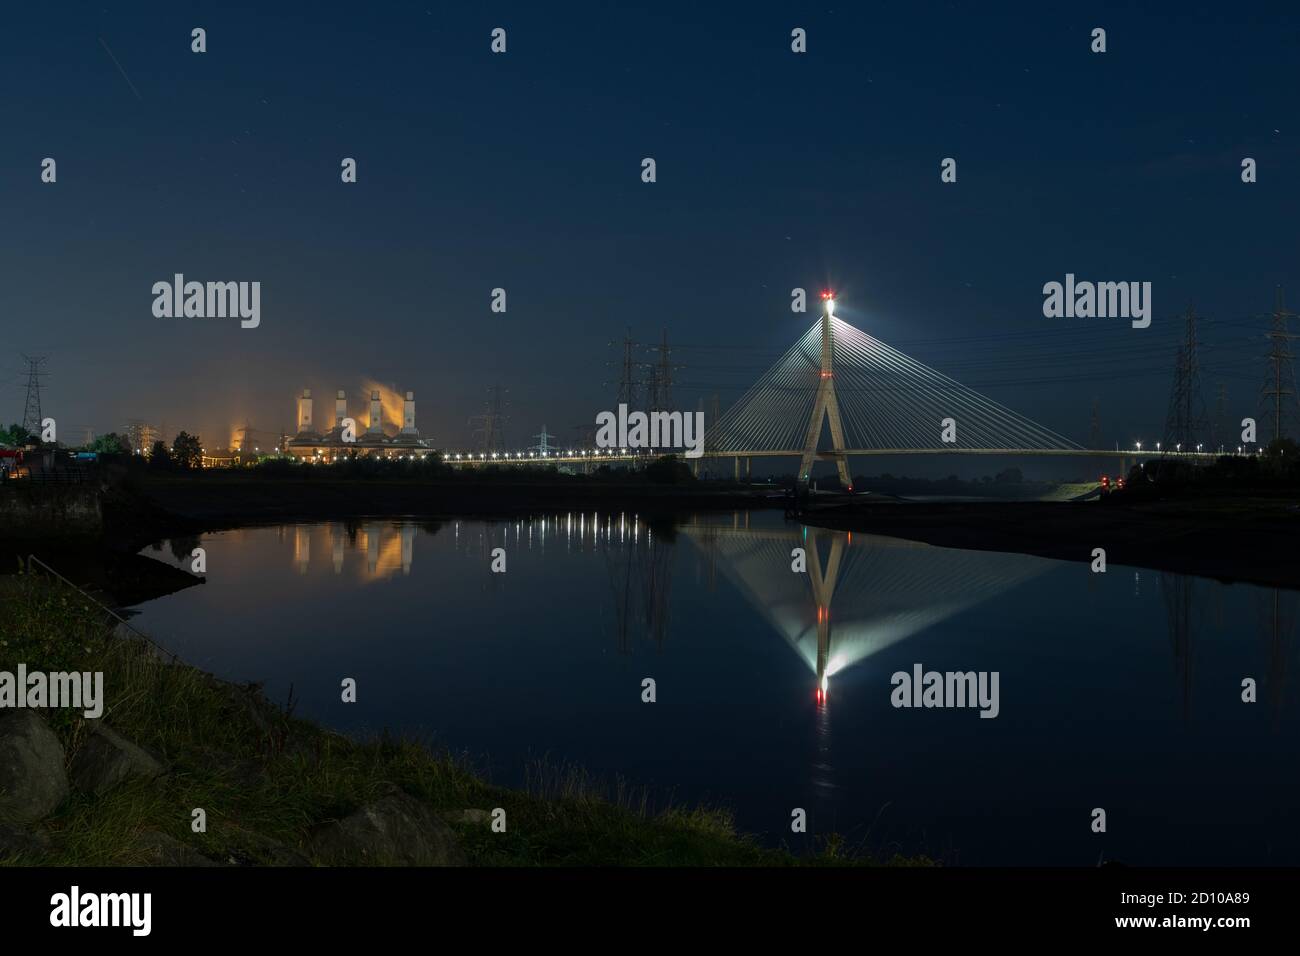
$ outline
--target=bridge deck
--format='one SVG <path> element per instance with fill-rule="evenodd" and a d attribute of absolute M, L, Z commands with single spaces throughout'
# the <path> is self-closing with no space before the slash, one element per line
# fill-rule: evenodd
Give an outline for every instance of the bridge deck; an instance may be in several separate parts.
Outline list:
<path fill-rule="evenodd" d="M 822 451 L 815 456 L 820 460 L 831 461 L 841 457 L 940 455 L 1031 456 L 1038 457 L 1071 457 L 1214 460 L 1222 454 L 1215 452 L 1156 452 L 1135 450 L 1091 449 L 958 448 L 929 448 L 846 449 L 842 452 Z M 568 464 L 644 461 L 669 453 L 668 449 L 627 452 L 598 449 L 572 453 L 552 453 L 542 456 L 535 453 L 498 453 L 498 457 L 481 453 L 446 453 L 444 459 L 448 464 L 477 467 L 485 465 Z M 798 449 L 781 450 L 747 450 L 705 451 L 701 457 L 705 459 L 763 458 L 798 458 L 804 453 Z"/>

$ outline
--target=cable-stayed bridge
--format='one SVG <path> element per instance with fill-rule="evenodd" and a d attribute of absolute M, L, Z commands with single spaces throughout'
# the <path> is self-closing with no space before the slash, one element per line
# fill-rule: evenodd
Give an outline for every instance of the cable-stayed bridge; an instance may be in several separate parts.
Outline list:
<path fill-rule="evenodd" d="M 894 349 L 834 315 L 834 297 L 825 294 L 822 317 L 708 430 L 705 447 L 715 455 L 800 457 L 799 479 L 807 481 L 814 460 L 834 460 L 844 487 L 851 484 L 847 460 L 852 455 L 976 452 L 985 454 L 1058 453 L 1084 452 L 1081 446 Z M 829 431 L 831 448 L 820 451 L 823 430 Z"/>
<path fill-rule="evenodd" d="M 1135 450 L 1089 449 L 904 354 L 834 315 L 835 296 L 823 293 L 823 313 L 799 340 L 706 430 L 702 458 L 734 458 L 736 478 L 755 456 L 799 458 L 798 479 L 807 483 L 815 461 L 834 462 L 843 488 L 852 489 L 849 459 L 855 456 L 950 454 L 1116 457 L 1126 461 L 1141 455 L 1141 445 Z M 559 451 L 539 457 L 535 452 L 449 453 L 443 456 L 453 464 L 590 463 L 635 460 L 670 449 L 602 448 Z M 1178 449 L 1183 457 L 1214 458 L 1213 453 Z"/>

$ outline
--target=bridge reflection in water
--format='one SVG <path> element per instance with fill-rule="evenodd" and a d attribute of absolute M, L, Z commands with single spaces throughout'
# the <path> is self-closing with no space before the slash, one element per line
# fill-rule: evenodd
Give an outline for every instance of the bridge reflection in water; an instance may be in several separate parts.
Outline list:
<path fill-rule="evenodd" d="M 1059 565 L 1058 561 L 1018 554 L 952 550 L 899 539 L 808 527 L 754 528 L 743 526 L 743 517 L 729 524 L 696 520 L 681 528 L 687 537 L 762 615 L 815 675 L 815 693 L 820 704 L 826 701 L 830 678 L 886 648 L 1007 591 Z M 806 556 L 806 574 L 794 571 L 792 550 L 802 547 Z"/>
<path fill-rule="evenodd" d="M 549 546 L 567 553 L 599 554 L 608 571 L 616 642 L 621 652 L 632 653 L 635 638 L 643 635 L 661 649 L 671 638 L 671 598 L 678 537 L 688 540 L 703 560 L 712 590 L 719 572 L 793 649 L 813 675 L 815 700 L 825 704 L 831 677 L 893 645 L 1050 571 L 1062 562 L 1020 554 L 947 549 L 900 539 L 789 524 L 773 512 L 741 513 L 649 522 L 634 513 L 578 513 L 517 519 L 450 522 L 456 552 L 487 564 L 492 547 L 544 553 Z M 411 574 L 418 533 L 437 534 L 444 523 L 436 520 L 361 519 L 315 525 L 279 526 L 278 537 L 291 539 L 293 564 L 305 576 L 315 559 L 329 563 L 337 576 L 349 565 L 363 582 Z M 1157 573 L 1185 722 L 1191 718 L 1194 638 L 1225 630 L 1221 605 L 1216 618 L 1210 600 L 1222 605 L 1223 593 L 1208 582 L 1181 574 Z M 1269 588 L 1254 595 L 1256 621 L 1241 622 L 1263 633 L 1266 643 L 1263 696 L 1279 720 L 1300 612 L 1298 593 Z M 170 541 L 177 563 L 185 564 L 198 537 Z M 794 548 L 805 550 L 806 572 L 792 571 Z M 1140 571 L 1134 571 L 1134 599 L 1140 599 Z M 363 556 L 359 564 L 345 559 L 350 553 Z M 1090 592 L 1098 582 L 1088 574 Z"/>

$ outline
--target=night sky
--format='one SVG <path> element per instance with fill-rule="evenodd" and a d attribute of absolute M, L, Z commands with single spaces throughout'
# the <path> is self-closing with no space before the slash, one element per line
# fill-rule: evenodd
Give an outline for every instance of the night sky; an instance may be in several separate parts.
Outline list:
<path fill-rule="evenodd" d="M 24 399 L 21 351 L 50 356 L 44 403 L 66 442 L 140 418 L 221 444 L 245 417 L 267 433 L 293 427 L 295 394 L 347 388 L 356 414 L 369 380 L 417 391 L 419 428 L 437 443 L 464 446 L 490 384 L 509 388 L 512 445 L 530 444 L 543 423 L 566 439 L 614 402 L 618 337 L 655 341 L 665 328 L 681 368 L 675 403 L 690 410 L 717 390 L 725 407 L 814 321 L 789 311 L 791 287 L 838 289 L 841 318 L 1082 443 L 1098 397 L 1106 444 L 1161 437 L 1182 310 L 1191 302 L 1204 317 L 1203 390 L 1211 411 L 1219 382 L 1227 386 L 1230 416 L 1254 415 L 1268 346 L 1261 334 L 1278 284 L 1300 305 L 1300 137 L 1296 101 L 1300 17 L 1293 4 L 1171 4 L 1140 12 L 1134 4 L 626 4 L 234 3 L 9 4 L 0 38 L 0 202 L 5 270 L 1 286 L 0 419 L 19 421 Z M 1070 273 L 1095 281 L 1152 281 L 1155 321 L 1143 331 L 1120 319 L 1044 319 L 1042 285 Z M 155 319 L 151 286 L 179 271 L 191 279 L 261 281 L 262 326 L 244 331 L 234 319 Z M 340 183 L 342 157 L 358 159 L 359 183 Z M 942 158 L 958 160 L 958 183 L 940 183 Z M 1241 183 L 1241 158 L 1258 160 L 1258 183 Z M 1106 28 L 1108 53 L 1089 52 L 1093 27 Z M 191 28 L 206 28 L 208 53 L 191 53 Z M 506 28 L 508 53 L 491 54 L 490 31 Z M 40 182 L 42 158 L 57 159 L 58 183 Z M 791 53 L 792 28 L 807 29 L 808 53 Z M 507 289 L 508 312 L 489 311 L 492 288 Z M 656 159 L 658 182 L 641 182 L 642 158 Z"/>

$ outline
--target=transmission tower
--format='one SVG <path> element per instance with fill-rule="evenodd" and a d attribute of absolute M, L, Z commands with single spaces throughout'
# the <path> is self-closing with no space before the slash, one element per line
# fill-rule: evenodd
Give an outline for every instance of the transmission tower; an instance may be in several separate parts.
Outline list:
<path fill-rule="evenodd" d="M 630 410 L 636 408 L 636 392 L 637 388 L 636 375 L 637 364 L 634 359 L 634 350 L 639 346 L 631 339 L 629 330 L 622 341 L 623 350 L 620 368 L 620 376 L 618 389 L 617 404 L 626 404 Z"/>
<path fill-rule="evenodd" d="M 643 364 L 647 371 L 645 388 L 648 399 L 648 411 L 672 411 L 672 395 L 673 373 L 684 366 L 671 364 L 669 359 L 672 351 L 668 344 L 667 331 L 663 330 L 661 345 L 650 347 L 650 351 L 657 354 L 656 361 Z"/>
<path fill-rule="evenodd" d="M 1099 399 L 1094 398 L 1092 405 L 1091 418 L 1089 434 L 1089 447 L 1093 449 L 1100 449 L 1102 440 L 1099 413 Z"/>
<path fill-rule="evenodd" d="M 1198 346 L 1195 311 L 1189 306 L 1185 318 L 1185 336 L 1178 349 L 1174 379 L 1166 425 L 1166 443 L 1172 450 L 1195 451 L 1199 440 L 1207 430 L 1207 418 L 1199 381 Z"/>
<path fill-rule="evenodd" d="M 42 430 L 43 417 L 40 396 L 41 381 L 47 373 L 42 370 L 47 358 L 41 356 L 23 356 L 29 367 L 26 401 L 22 422 L 22 427 L 31 435 L 39 440 Z"/>
<path fill-rule="evenodd" d="M 536 451 L 542 456 L 546 456 L 553 450 L 553 446 L 549 443 L 558 436 L 547 433 L 545 424 L 543 424 L 541 433 L 532 437 L 538 439 L 538 444 L 532 447 Z"/>
<path fill-rule="evenodd" d="M 1276 290 L 1275 309 L 1272 316 L 1272 326 L 1267 334 L 1271 344 L 1268 358 L 1270 369 L 1261 391 L 1262 418 L 1272 424 L 1272 439 L 1276 440 L 1286 436 L 1286 420 L 1295 414 L 1294 397 L 1297 393 L 1289 341 L 1299 336 L 1288 332 L 1287 320 L 1292 314 L 1285 310 L 1282 288 Z"/>
<path fill-rule="evenodd" d="M 507 404 L 503 396 L 509 391 L 498 385 L 489 389 L 489 399 L 484 403 L 484 414 L 471 417 L 470 424 L 475 425 L 474 434 L 478 441 L 478 449 L 483 452 L 503 451 L 504 427 L 509 420 L 503 411 Z"/>

